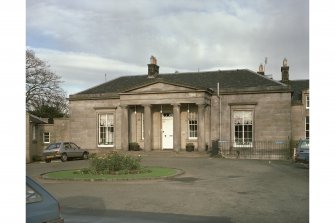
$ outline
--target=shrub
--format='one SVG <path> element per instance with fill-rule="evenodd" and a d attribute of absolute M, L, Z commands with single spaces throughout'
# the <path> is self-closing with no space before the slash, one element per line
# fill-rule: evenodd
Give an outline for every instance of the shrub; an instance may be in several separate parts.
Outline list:
<path fill-rule="evenodd" d="M 97 157 L 97 153 L 89 153 L 89 159 L 91 159 Z"/>
<path fill-rule="evenodd" d="M 130 143 L 129 144 L 129 151 L 140 151 L 140 147 L 138 143 L 136 142 L 132 142 Z"/>
<path fill-rule="evenodd" d="M 33 155 L 32 158 L 32 160 L 33 162 L 42 161 L 42 156 L 37 155 Z"/>
<path fill-rule="evenodd" d="M 186 151 L 190 152 L 193 151 L 194 151 L 194 144 L 192 143 L 187 143 L 186 146 Z"/>
<path fill-rule="evenodd" d="M 139 157 L 135 158 L 130 156 L 117 153 L 111 153 L 107 154 L 102 157 L 93 157 L 92 160 L 90 168 L 90 172 L 94 174 L 115 174 L 121 171 L 123 172 L 127 172 L 127 173 L 141 169 L 140 160 L 142 159 Z"/>

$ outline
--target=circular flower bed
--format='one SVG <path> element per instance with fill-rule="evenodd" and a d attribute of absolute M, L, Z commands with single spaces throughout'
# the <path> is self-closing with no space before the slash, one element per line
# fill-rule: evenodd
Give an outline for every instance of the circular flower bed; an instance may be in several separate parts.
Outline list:
<path fill-rule="evenodd" d="M 112 152 L 101 156 L 97 156 L 95 155 L 91 157 L 90 167 L 77 170 L 69 170 L 53 172 L 41 175 L 45 179 L 68 180 L 86 180 L 90 181 L 101 180 L 123 180 L 146 179 L 156 179 L 162 177 L 169 177 L 180 174 L 183 172 L 177 169 L 161 167 L 142 167 L 141 163 L 141 156 L 133 157 L 125 154 L 121 154 L 116 152 Z"/>
<path fill-rule="evenodd" d="M 178 175 L 183 173 L 183 171 L 177 169 L 162 167 L 143 167 L 140 172 L 134 173 L 124 173 L 120 172 L 109 174 L 99 174 L 85 173 L 81 170 L 68 170 L 52 172 L 41 175 L 44 179 L 63 180 L 83 180 L 87 181 L 110 180 L 143 180 L 156 179 L 164 177 L 170 177 Z"/>

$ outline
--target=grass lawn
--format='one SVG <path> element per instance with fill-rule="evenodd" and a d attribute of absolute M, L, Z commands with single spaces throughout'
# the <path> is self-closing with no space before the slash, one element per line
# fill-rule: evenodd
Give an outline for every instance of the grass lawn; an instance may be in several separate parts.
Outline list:
<path fill-rule="evenodd" d="M 43 178 L 47 179 L 64 180 L 86 180 L 90 181 L 99 180 L 125 180 L 148 179 L 157 179 L 157 178 L 173 176 L 180 172 L 180 170 L 175 169 L 171 168 L 159 167 L 144 167 L 145 170 L 150 170 L 143 173 L 133 174 L 122 174 L 114 175 L 106 174 L 102 175 L 84 174 L 82 173 L 78 170 L 68 170 L 53 172 L 48 173 L 43 175 Z"/>

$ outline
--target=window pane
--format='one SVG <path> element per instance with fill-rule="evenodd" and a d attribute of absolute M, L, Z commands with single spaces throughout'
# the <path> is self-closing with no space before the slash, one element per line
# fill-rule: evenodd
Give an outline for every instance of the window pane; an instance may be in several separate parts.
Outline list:
<path fill-rule="evenodd" d="M 188 130 L 189 138 L 196 138 L 197 136 L 197 113 L 193 112 L 189 112 L 188 115 Z"/>
<path fill-rule="evenodd" d="M 100 138 L 99 142 L 103 144 L 106 142 L 106 138 L 105 127 L 100 127 Z"/>
<path fill-rule="evenodd" d="M 69 144 L 71 145 L 71 148 L 75 149 L 79 149 L 77 145 L 73 143 Z"/>
<path fill-rule="evenodd" d="M 305 119 L 305 136 L 308 140 L 309 138 L 309 116 L 306 116 Z"/>
<path fill-rule="evenodd" d="M 106 126 L 107 122 L 106 117 L 106 115 L 100 115 L 99 118 L 100 118 L 99 123 L 100 126 Z"/>
<path fill-rule="evenodd" d="M 113 145 L 114 139 L 114 115 L 113 113 L 110 113 L 106 114 L 100 114 L 99 117 L 99 135 L 98 133 L 99 137 L 98 144 L 101 145 Z"/>
<path fill-rule="evenodd" d="M 49 132 L 45 132 L 43 135 L 43 142 L 45 143 L 49 143 L 50 141 L 50 133 Z"/>
<path fill-rule="evenodd" d="M 234 131 L 235 139 L 234 139 L 236 144 L 241 145 L 250 144 L 251 141 L 252 143 L 252 133 L 253 117 L 253 113 L 250 111 L 236 111 L 233 113 Z"/>

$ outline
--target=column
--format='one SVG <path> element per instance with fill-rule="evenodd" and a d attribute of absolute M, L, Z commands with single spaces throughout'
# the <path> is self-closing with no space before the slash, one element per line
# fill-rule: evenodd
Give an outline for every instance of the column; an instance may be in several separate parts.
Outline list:
<path fill-rule="evenodd" d="M 176 152 L 180 151 L 181 145 L 181 125 L 180 121 L 181 117 L 180 112 L 180 104 L 172 104 L 173 106 L 173 147 Z"/>
<path fill-rule="evenodd" d="M 206 148 L 205 141 L 205 106 L 207 105 L 203 104 L 197 104 L 198 106 L 198 151 L 205 151 L 205 146 Z"/>
<path fill-rule="evenodd" d="M 128 151 L 129 147 L 129 136 L 128 123 L 129 125 L 128 116 L 128 106 L 126 105 L 120 105 L 121 109 L 121 144 L 121 149 L 125 151 Z"/>
<path fill-rule="evenodd" d="M 211 107 L 210 105 L 205 107 L 205 141 L 206 145 L 208 142 L 208 150 L 212 149 L 211 148 Z"/>
<path fill-rule="evenodd" d="M 151 151 L 151 147 L 152 143 L 151 141 L 152 131 L 152 116 L 151 105 L 149 104 L 145 105 L 144 106 L 144 150 L 147 151 Z"/>

